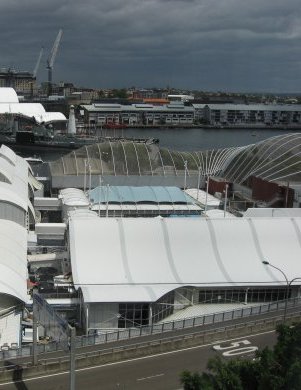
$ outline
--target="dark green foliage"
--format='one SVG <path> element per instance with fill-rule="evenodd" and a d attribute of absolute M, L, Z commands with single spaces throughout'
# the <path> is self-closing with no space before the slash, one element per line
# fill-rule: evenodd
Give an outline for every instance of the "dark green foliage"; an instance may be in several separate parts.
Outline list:
<path fill-rule="evenodd" d="M 180 381 L 183 386 L 184 390 L 301 390 L 301 324 L 297 324 L 292 327 L 281 325 L 277 328 L 278 338 L 277 343 L 273 349 L 266 348 L 256 354 L 255 360 L 235 359 L 225 361 L 219 356 L 209 360 L 207 367 L 209 371 L 201 374 L 197 373 L 192 373 L 186 370 L 181 373 L 180 377 Z"/>
<path fill-rule="evenodd" d="M 188 371 L 183 371 L 180 376 L 181 383 L 184 384 L 184 390 L 189 390 L 200 389 L 201 383 L 201 376 L 197 373 L 191 373 Z"/>

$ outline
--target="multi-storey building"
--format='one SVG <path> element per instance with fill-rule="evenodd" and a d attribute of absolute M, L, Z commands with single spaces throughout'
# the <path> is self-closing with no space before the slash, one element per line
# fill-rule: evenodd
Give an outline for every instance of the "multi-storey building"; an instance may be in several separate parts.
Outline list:
<path fill-rule="evenodd" d="M 277 105 L 255 104 L 250 105 L 246 104 L 192 104 L 196 112 L 195 115 L 197 120 L 205 120 L 208 124 L 215 125 L 228 125 L 232 126 L 249 124 L 250 125 L 267 125 L 271 126 L 276 125 L 301 125 L 301 106 L 296 104 L 292 105 Z"/>
<path fill-rule="evenodd" d="M 193 124 L 194 120 L 194 108 L 185 106 L 182 104 L 174 104 L 158 106 L 143 104 L 128 105 L 112 104 L 94 104 L 90 105 L 82 105 L 84 112 L 84 119 L 86 123 L 90 125 L 93 124 L 100 126 L 110 124 L 139 125 L 139 124 L 150 125 L 162 125 L 166 124 L 175 125 L 184 125 Z"/>
<path fill-rule="evenodd" d="M 17 71 L 13 69 L 9 68 L 0 68 L 0 87 L 11 87 L 15 89 L 17 93 L 22 94 L 31 94 L 37 89 L 36 80 L 32 73 L 25 71 Z"/>

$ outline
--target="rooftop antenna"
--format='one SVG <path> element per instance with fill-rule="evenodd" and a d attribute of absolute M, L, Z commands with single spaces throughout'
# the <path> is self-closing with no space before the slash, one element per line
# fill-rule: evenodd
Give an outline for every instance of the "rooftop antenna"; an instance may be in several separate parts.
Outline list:
<path fill-rule="evenodd" d="M 48 78 L 48 89 L 47 94 L 48 96 L 51 95 L 52 91 L 52 72 L 54 64 L 58 49 L 61 39 L 63 31 L 64 30 L 60 29 L 57 36 L 53 46 L 50 54 L 47 60 Z"/>

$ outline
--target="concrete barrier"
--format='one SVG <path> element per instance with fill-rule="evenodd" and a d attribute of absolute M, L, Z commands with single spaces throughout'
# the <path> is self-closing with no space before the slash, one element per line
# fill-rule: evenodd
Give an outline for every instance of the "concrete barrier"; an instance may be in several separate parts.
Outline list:
<path fill-rule="evenodd" d="M 80 354 L 80 349 L 77 349 L 76 364 L 76 368 L 82 368 L 109 363 L 167 352 L 212 343 L 230 338 L 237 338 L 266 331 L 275 329 L 277 325 L 284 321 L 280 318 L 275 318 L 259 322 L 222 328 L 204 333 L 192 333 L 188 335 L 178 336 L 168 339 L 157 340 L 129 346 L 114 348 L 102 351 L 96 351 Z M 30 365 L 21 367 L 16 365 L 14 369 L 5 369 L 5 367 L 0 367 L 0 383 L 16 380 L 16 372 L 23 380 L 37 376 L 67 371 L 69 370 L 69 365 L 68 356 L 64 356 L 63 358 L 51 359 L 39 361 L 38 365 L 34 367 Z M 301 314 L 292 318 L 288 316 L 286 323 L 301 322 Z"/>

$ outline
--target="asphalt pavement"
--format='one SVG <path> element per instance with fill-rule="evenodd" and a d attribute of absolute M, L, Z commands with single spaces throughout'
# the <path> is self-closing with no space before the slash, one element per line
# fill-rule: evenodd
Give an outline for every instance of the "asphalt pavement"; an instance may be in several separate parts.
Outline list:
<path fill-rule="evenodd" d="M 75 377 L 76 389 L 99 390 L 97 389 L 110 390 L 176 390 L 181 389 L 179 378 L 179 373 L 185 369 L 201 372 L 205 370 L 209 358 L 214 356 L 219 355 L 226 359 L 235 358 L 254 358 L 256 349 L 274 345 L 276 341 L 276 335 L 274 331 L 270 331 L 254 335 L 240 337 L 235 339 L 218 341 L 205 345 L 187 348 L 183 350 L 170 352 L 108 364 L 76 370 Z M 22 371 L 15 375 L 14 382 L 6 384 L 0 384 L 0 390 L 11 390 L 15 389 L 22 390 L 44 390 L 69 389 L 69 372 L 35 378 L 22 381 Z"/>

